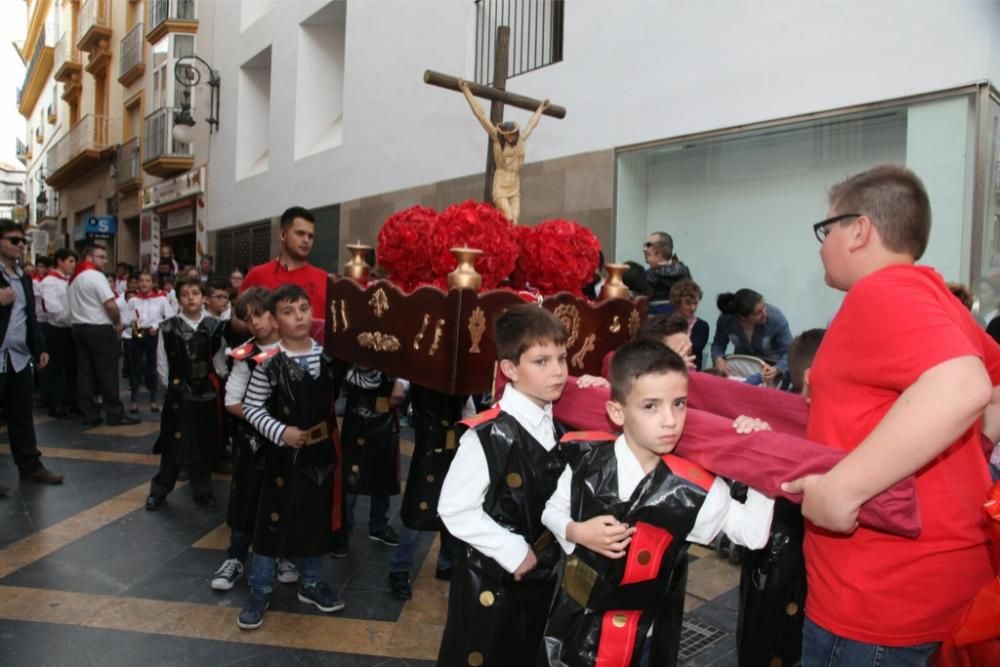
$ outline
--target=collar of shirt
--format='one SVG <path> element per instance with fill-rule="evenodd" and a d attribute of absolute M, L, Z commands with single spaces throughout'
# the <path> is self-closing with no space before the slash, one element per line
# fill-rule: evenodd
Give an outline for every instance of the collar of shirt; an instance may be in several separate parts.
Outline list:
<path fill-rule="evenodd" d="M 616 440 L 614 444 L 617 467 L 618 493 L 620 499 L 625 500 L 630 498 L 635 489 L 647 474 L 627 443 L 623 433 Z"/>
<path fill-rule="evenodd" d="M 314 340 L 310 340 L 312 344 L 310 349 L 306 351 L 291 351 L 285 346 L 283 342 L 279 342 L 278 345 L 279 349 L 285 354 L 290 357 L 302 356 L 321 353 L 323 351 L 323 347 Z"/>
<path fill-rule="evenodd" d="M 5 263 L 0 262 L 0 268 L 7 277 L 10 278 L 20 279 L 23 275 L 23 271 L 20 266 L 15 263 L 14 266 L 14 270 L 13 275 L 10 271 L 8 267 Z"/>
<path fill-rule="evenodd" d="M 511 384 L 507 384 L 504 389 L 503 395 L 499 402 L 501 409 L 514 417 L 548 450 L 555 446 L 555 434 L 551 403 L 548 403 L 542 408 L 524 394 L 520 392 Z"/>
<path fill-rule="evenodd" d="M 203 312 L 196 321 L 189 318 L 181 312 L 177 315 L 182 319 L 180 320 L 184 322 L 193 329 L 197 329 L 197 328 L 200 323 L 205 317 Z"/>

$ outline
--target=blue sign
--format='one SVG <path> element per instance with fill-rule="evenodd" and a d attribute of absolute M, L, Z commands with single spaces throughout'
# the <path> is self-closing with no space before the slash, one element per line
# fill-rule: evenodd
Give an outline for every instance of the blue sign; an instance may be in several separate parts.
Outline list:
<path fill-rule="evenodd" d="M 115 235 L 117 231 L 117 220 L 115 216 L 92 216 L 86 219 L 84 227 L 85 236 L 106 238 Z"/>

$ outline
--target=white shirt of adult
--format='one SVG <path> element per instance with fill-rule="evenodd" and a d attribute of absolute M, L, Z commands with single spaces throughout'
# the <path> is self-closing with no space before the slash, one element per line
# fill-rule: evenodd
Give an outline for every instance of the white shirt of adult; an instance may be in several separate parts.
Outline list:
<path fill-rule="evenodd" d="M 768 540 L 773 513 L 774 501 L 753 489 L 748 489 L 746 504 L 740 503 L 731 497 L 728 485 L 716 476 L 698 513 L 693 527 L 686 539 L 691 542 L 707 545 L 721 532 L 725 532 L 733 543 L 755 550 L 763 548 Z M 570 516 L 572 471 L 568 465 L 559 478 L 556 490 L 548 501 L 542 515 L 542 522 L 555 536 L 567 554 L 574 552 L 575 544 L 566 538 L 566 528 L 572 520 Z M 618 437 L 614 443 L 617 466 L 618 494 L 620 499 L 628 500 L 647 474 L 627 444 L 624 434 Z"/>
<path fill-rule="evenodd" d="M 510 573 L 516 571 L 531 548 L 525 538 L 502 527 L 485 512 L 483 505 L 490 481 L 486 458 L 478 437 L 471 429 L 462 436 L 456 454 L 443 483 L 438 505 L 438 513 L 450 533 L 494 560 Z M 500 409 L 512 416 L 548 452 L 556 445 L 551 403 L 542 408 L 508 383 L 499 402 Z"/>
<path fill-rule="evenodd" d="M 71 326 L 71 321 L 67 295 L 68 278 L 54 270 L 49 272 L 44 279 L 37 284 L 37 299 L 43 304 L 47 323 L 52 327 L 65 328 Z"/>
<path fill-rule="evenodd" d="M 104 306 L 108 300 L 114 300 L 115 296 L 108 283 L 107 277 L 97 269 L 87 269 L 78 274 L 66 288 L 72 325 L 112 325 L 113 323 Z"/>
<path fill-rule="evenodd" d="M 156 364 L 157 362 L 157 371 L 160 381 L 163 386 L 169 386 L 169 364 L 163 338 L 162 327 L 158 334 Z M 228 370 L 226 361 L 225 350 L 221 344 L 219 349 L 214 355 L 212 361 L 215 372 L 220 377 L 224 376 Z M 179 313 L 177 316 L 183 324 L 189 326 L 192 330 L 196 330 L 201 321 L 206 317 L 202 312 L 197 320 L 192 320 L 186 317 L 183 313 Z"/>

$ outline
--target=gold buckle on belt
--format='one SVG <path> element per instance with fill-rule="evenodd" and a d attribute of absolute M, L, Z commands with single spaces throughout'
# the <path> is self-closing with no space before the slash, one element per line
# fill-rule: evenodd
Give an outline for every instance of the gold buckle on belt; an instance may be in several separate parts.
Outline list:
<path fill-rule="evenodd" d="M 322 421 L 306 430 L 306 441 L 305 446 L 314 445 L 328 440 L 330 436 L 329 428 L 326 421 Z"/>

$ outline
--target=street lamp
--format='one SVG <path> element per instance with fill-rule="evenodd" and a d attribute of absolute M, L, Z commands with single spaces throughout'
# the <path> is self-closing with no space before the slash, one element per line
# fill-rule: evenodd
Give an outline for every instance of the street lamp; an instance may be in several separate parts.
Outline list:
<path fill-rule="evenodd" d="M 220 100 L 219 91 L 221 83 L 221 79 L 217 71 L 213 69 L 209 63 L 195 54 L 191 54 L 178 59 L 174 67 L 175 80 L 184 87 L 183 94 L 184 98 L 179 109 L 174 112 L 172 136 L 178 142 L 187 144 L 193 140 L 193 127 L 196 122 L 191 112 L 190 98 L 192 89 L 201 83 L 202 75 L 196 64 L 202 65 L 208 71 L 208 77 L 206 82 L 210 88 L 210 114 L 206 121 L 210 126 L 210 134 L 219 128 L 219 108 Z"/>

